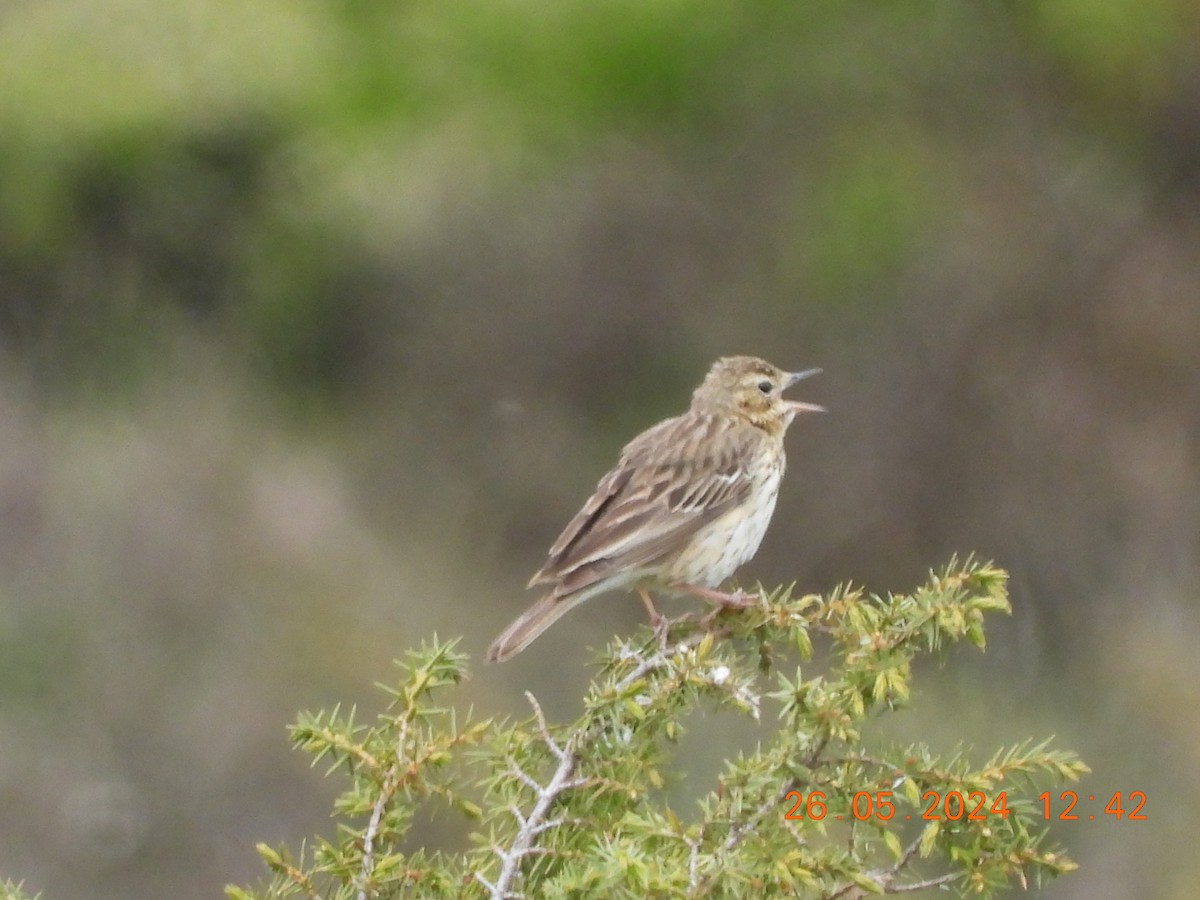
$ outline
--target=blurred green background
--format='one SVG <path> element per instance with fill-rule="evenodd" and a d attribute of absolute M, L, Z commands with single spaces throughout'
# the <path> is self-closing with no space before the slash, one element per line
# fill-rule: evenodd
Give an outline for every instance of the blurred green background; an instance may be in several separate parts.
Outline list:
<path fill-rule="evenodd" d="M 474 658 L 528 600 L 523 583 L 626 438 L 681 408 L 713 357 L 734 352 L 826 371 L 796 395 L 831 407 L 792 428 L 790 470 L 765 547 L 743 576 L 818 591 L 850 578 L 875 590 L 909 589 L 954 552 L 976 551 L 1011 570 L 1015 616 L 991 623 L 987 655 L 963 651 L 920 674 L 905 737 L 981 749 L 1054 732 L 1094 767 L 1079 793 L 1146 792 L 1148 823 L 1079 820 L 1054 829 L 1083 869 L 1041 893 L 1054 898 L 1196 897 L 1200 883 L 1192 824 L 1200 797 L 1200 207 L 1200 7 L 1192 0 L 1105 0 L 745 3 L 669 0 L 236 0 L 6 0 L 0 15 L 0 872 L 48 898 L 206 898 L 262 875 L 253 845 L 330 832 L 331 785 L 286 743 L 295 710 L 351 702 L 374 710 L 392 658 L 429 635 L 461 635 Z M 478 676 L 458 694 L 481 714 L 524 711 L 523 689 L 534 690 L 556 717 L 571 716 L 588 673 L 582 651 L 644 620 L 637 600 L 615 596 L 581 607 L 519 659 Z"/>

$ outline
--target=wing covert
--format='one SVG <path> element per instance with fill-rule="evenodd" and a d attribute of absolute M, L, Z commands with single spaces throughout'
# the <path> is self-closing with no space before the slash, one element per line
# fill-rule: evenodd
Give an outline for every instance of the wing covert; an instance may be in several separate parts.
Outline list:
<path fill-rule="evenodd" d="M 602 478 L 593 494 L 551 547 L 546 565 L 530 580 L 530 585 L 554 583 L 556 594 L 565 595 L 589 586 L 614 573 L 651 566 L 683 547 L 700 528 L 747 498 L 752 490 L 752 476 L 743 463 L 753 455 L 753 441 L 764 439 L 758 429 L 722 418 L 692 412 L 661 422 L 626 445 L 616 466 Z"/>

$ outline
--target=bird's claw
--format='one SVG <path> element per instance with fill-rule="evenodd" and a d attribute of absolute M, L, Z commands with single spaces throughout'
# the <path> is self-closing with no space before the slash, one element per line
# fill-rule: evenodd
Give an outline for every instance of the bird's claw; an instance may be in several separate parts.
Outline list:
<path fill-rule="evenodd" d="M 670 619 L 660 614 L 656 613 L 651 619 L 650 623 L 661 651 L 665 652 L 667 648 L 670 628 L 672 623 Z"/>
<path fill-rule="evenodd" d="M 724 605 L 729 607 L 743 609 L 752 607 L 758 604 L 759 596 L 741 590 L 728 594 L 728 600 Z"/>

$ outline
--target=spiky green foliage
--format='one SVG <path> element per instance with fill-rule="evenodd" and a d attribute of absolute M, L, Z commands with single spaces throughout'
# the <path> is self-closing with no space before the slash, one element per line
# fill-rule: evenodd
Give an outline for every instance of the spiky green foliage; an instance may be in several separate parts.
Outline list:
<path fill-rule="evenodd" d="M 0 882 L 0 900 L 39 900 L 40 894 L 31 896 L 23 891 L 23 887 L 21 883 L 16 883 L 6 880 Z"/>
<path fill-rule="evenodd" d="M 1063 851 L 1045 845 L 1045 825 L 1032 801 L 1036 783 L 1076 778 L 1088 770 L 1073 754 L 1024 740 L 976 765 L 964 751 L 944 758 L 919 745 L 879 751 L 867 734 L 879 718 L 909 702 L 912 659 L 961 638 L 982 648 L 984 614 L 1009 610 L 1003 570 L 969 560 L 951 563 L 912 594 L 880 597 L 847 586 L 824 597 L 764 591 L 756 608 L 672 621 L 669 630 L 611 644 L 584 701 L 583 716 L 569 724 L 550 724 L 531 693 L 532 717 L 522 722 L 460 720 L 442 699 L 467 673 L 467 660 L 452 643 L 431 643 L 409 654 L 386 711 L 369 724 L 356 724 L 353 712 L 304 715 L 291 731 L 295 743 L 349 776 L 348 786 L 337 802 L 338 834 L 334 841 L 319 840 L 297 853 L 258 847 L 274 878 L 262 889 L 227 888 L 230 898 L 567 897 L 701 897 L 788 896 L 844 898 L 946 885 L 963 894 L 988 896 L 1009 885 L 1035 883 L 1075 868 Z M 679 764 L 672 752 L 686 714 L 700 707 L 774 723 L 754 750 L 727 761 L 712 790 L 676 809 L 663 788 Z M 414 846 L 413 819 L 432 808 L 458 810 L 475 846 L 463 853 L 443 853 Z M 813 663 L 814 637 L 824 662 Z"/>

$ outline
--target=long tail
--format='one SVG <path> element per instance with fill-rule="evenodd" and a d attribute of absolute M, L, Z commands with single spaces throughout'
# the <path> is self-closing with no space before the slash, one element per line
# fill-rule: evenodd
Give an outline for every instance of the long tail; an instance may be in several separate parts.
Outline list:
<path fill-rule="evenodd" d="M 579 603 L 584 597 L 557 597 L 552 594 L 548 594 L 537 601 L 506 628 L 488 649 L 486 657 L 489 662 L 501 662 L 510 658 L 523 650 L 563 615 Z"/>

